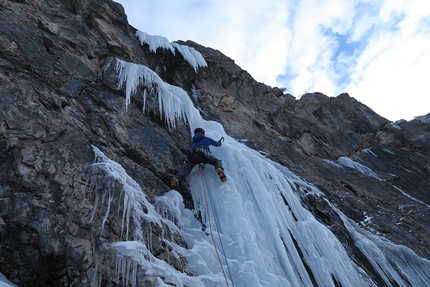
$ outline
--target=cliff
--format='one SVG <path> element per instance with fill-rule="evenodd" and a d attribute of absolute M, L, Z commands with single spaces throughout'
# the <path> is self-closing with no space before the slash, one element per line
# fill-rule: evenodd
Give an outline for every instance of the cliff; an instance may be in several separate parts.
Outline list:
<path fill-rule="evenodd" d="M 375 282 L 383 285 L 384 280 L 359 250 L 335 208 L 367 230 L 396 244 L 408 247 L 423 259 L 430 259 L 430 114 L 410 121 L 389 122 L 346 93 L 333 98 L 317 92 L 306 94 L 297 98 L 278 88 L 259 83 L 222 53 L 190 41 L 178 41 L 175 50 L 159 48 L 155 50 L 136 36 L 136 29 L 129 25 L 123 7 L 110 0 L 82 1 L 25 0 L 15 1 L 4 0 L 0 4 L 0 115 L 0 272 L 19 286 L 89 286 L 94 277 L 98 255 L 107 243 L 114 243 L 132 235 L 136 226 L 124 231 L 122 198 L 117 189 L 117 182 L 105 180 L 106 171 L 94 170 L 94 147 L 102 150 L 104 155 L 121 165 L 140 188 L 148 201 L 143 210 L 150 210 L 157 197 L 167 193 L 170 179 L 180 168 L 188 148 L 191 126 L 179 117 L 172 123 L 160 107 L 157 81 L 143 81 L 126 104 L 126 86 L 118 84 L 118 63 L 122 61 L 142 65 L 155 72 L 162 81 L 185 91 L 204 119 L 220 122 L 228 135 L 285 167 L 323 193 L 324 197 L 296 188 L 302 204 L 337 237 L 349 254 Z M 141 230 L 151 230 L 151 256 L 167 262 L 177 270 L 186 273 L 187 261 L 170 250 L 165 238 L 184 248 L 188 245 L 173 226 L 143 220 Z M 179 47 L 192 48 L 202 55 L 207 65 L 192 64 Z M 107 279 L 114 268 L 105 263 L 103 285 L 120 283 Z M 195 208 L 185 185 L 184 200 L 189 209 Z M 105 205 L 103 185 L 109 191 L 112 205 Z M 108 208 L 122 212 L 110 215 Z"/>

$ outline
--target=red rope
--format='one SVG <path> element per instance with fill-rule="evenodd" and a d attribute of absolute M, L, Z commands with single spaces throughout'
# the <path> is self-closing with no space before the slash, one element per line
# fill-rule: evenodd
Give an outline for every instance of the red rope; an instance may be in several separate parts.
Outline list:
<path fill-rule="evenodd" d="M 202 170 L 201 166 L 199 166 L 200 173 L 202 181 L 203 191 L 204 191 L 204 195 L 206 206 L 208 220 L 210 231 L 210 233 L 212 240 L 220 266 L 226 282 L 226 285 L 229 287 L 229 285 L 227 277 L 223 267 L 221 259 L 219 254 L 218 249 L 215 242 L 212 230 L 212 226 L 210 218 L 210 214 L 208 202 L 207 198 L 207 194 L 205 186 L 203 177 Z"/>

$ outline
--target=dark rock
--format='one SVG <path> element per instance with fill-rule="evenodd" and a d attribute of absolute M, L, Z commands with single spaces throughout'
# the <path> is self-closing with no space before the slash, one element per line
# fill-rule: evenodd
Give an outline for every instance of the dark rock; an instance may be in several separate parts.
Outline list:
<path fill-rule="evenodd" d="M 120 219 L 109 216 L 104 231 L 92 229 L 89 219 L 94 215 L 94 224 L 101 224 L 105 210 L 93 214 L 92 204 L 101 190 L 87 188 L 92 173 L 88 170 L 95 157 L 91 145 L 101 148 L 105 154 L 123 166 L 129 175 L 137 181 L 150 202 L 167 191 L 170 179 L 182 164 L 188 147 L 189 126 L 179 122 L 174 130 L 160 116 L 158 101 L 149 98 L 143 111 L 143 99 L 133 98 L 126 112 L 124 91 L 117 86 L 114 59 L 123 59 L 147 66 L 158 74 L 164 81 L 182 88 L 188 93 L 205 118 L 222 123 L 229 135 L 266 154 L 321 190 L 325 198 L 355 222 L 360 223 L 367 217 L 373 217 L 371 226 L 363 226 L 415 251 L 421 257 L 430 259 L 430 199 L 430 124 L 427 117 L 392 123 L 376 114 L 369 108 L 346 94 L 331 98 L 319 93 L 307 94 L 298 99 L 278 88 L 259 83 L 222 53 L 190 41 L 177 43 L 193 47 L 203 55 L 208 65 L 195 70 L 180 54 L 162 49 L 152 52 L 135 38 L 135 29 L 129 25 L 122 6 L 110 0 L 84 1 L 7 1 L 0 2 L 0 116 L 0 271 L 19 286 L 88 286 L 94 271 L 95 253 L 105 242 L 114 242 L 121 238 Z M 305 206 L 338 237 L 352 257 L 379 282 L 375 271 L 354 245 L 339 217 L 322 197 L 314 197 L 298 189 Z M 162 233 L 174 237 L 178 245 L 185 246 L 185 241 L 166 226 L 157 227 L 144 223 L 142 228 L 153 228 L 154 234 L 152 241 L 154 256 L 168 261 L 179 270 L 186 270 L 184 258 L 173 258 L 166 249 Z M 343 155 L 373 170 L 380 179 L 334 164 Z M 192 208 L 186 185 L 182 193 Z M 120 186 L 111 181 L 111 191 L 117 193 Z"/>

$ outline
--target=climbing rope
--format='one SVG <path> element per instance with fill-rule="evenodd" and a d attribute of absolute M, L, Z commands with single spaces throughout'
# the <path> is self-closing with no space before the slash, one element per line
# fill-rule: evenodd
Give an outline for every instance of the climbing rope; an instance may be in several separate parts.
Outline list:
<path fill-rule="evenodd" d="M 214 215 L 214 218 L 216 226 L 218 231 L 218 235 L 221 246 L 222 251 L 224 256 L 230 279 L 234 286 L 229 266 L 226 258 L 225 253 L 224 247 L 220 236 L 218 222 L 216 214 L 213 208 L 213 201 L 212 196 L 210 191 L 207 192 L 205 186 L 209 187 L 208 186 L 202 170 L 202 166 L 200 164 L 199 167 L 201 177 L 203 189 L 207 213 L 208 222 L 210 230 L 210 233 L 212 240 L 220 265 L 222 271 L 226 282 L 226 284 L 228 287 L 230 286 L 220 257 L 213 234 L 212 227 L 212 223 L 211 223 L 209 207 L 207 196 L 208 193 L 209 195 L 209 199 L 212 211 Z"/>
<path fill-rule="evenodd" d="M 213 215 L 214 213 L 215 224 L 218 232 L 217 232 L 222 251 L 225 259 L 225 264 L 226 264 L 230 279 L 234 287 L 234 284 L 232 276 L 227 259 L 225 253 L 226 255 L 225 251 L 222 240 L 221 241 L 221 236 L 219 231 L 221 230 L 218 221 L 218 217 L 215 209 L 214 208 L 212 193 L 208 187 L 209 201 Z M 208 185 L 205 177 L 205 181 L 207 188 L 208 186 Z"/>

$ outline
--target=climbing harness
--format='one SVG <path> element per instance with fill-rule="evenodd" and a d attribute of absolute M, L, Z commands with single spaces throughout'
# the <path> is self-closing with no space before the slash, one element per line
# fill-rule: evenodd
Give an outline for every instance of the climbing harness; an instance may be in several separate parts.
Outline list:
<path fill-rule="evenodd" d="M 218 231 L 218 235 L 227 268 L 231 282 L 234 285 L 232 277 L 228 263 L 226 258 L 225 253 L 224 247 L 221 239 L 219 231 L 220 229 L 218 223 L 217 217 L 215 211 L 213 207 L 213 201 L 212 197 L 211 192 L 206 190 L 205 186 L 208 187 L 207 183 L 202 170 L 204 167 L 204 165 L 200 164 L 199 167 L 202 183 L 203 188 L 206 207 L 208 222 L 210 230 L 210 233 L 212 240 L 220 265 L 223 274 L 226 282 L 227 287 L 229 287 L 230 286 L 219 254 L 213 234 L 209 208 L 209 202 L 208 204 L 207 194 L 209 194 L 209 199 L 211 207 L 212 212 L 214 216 L 214 220 Z"/>

